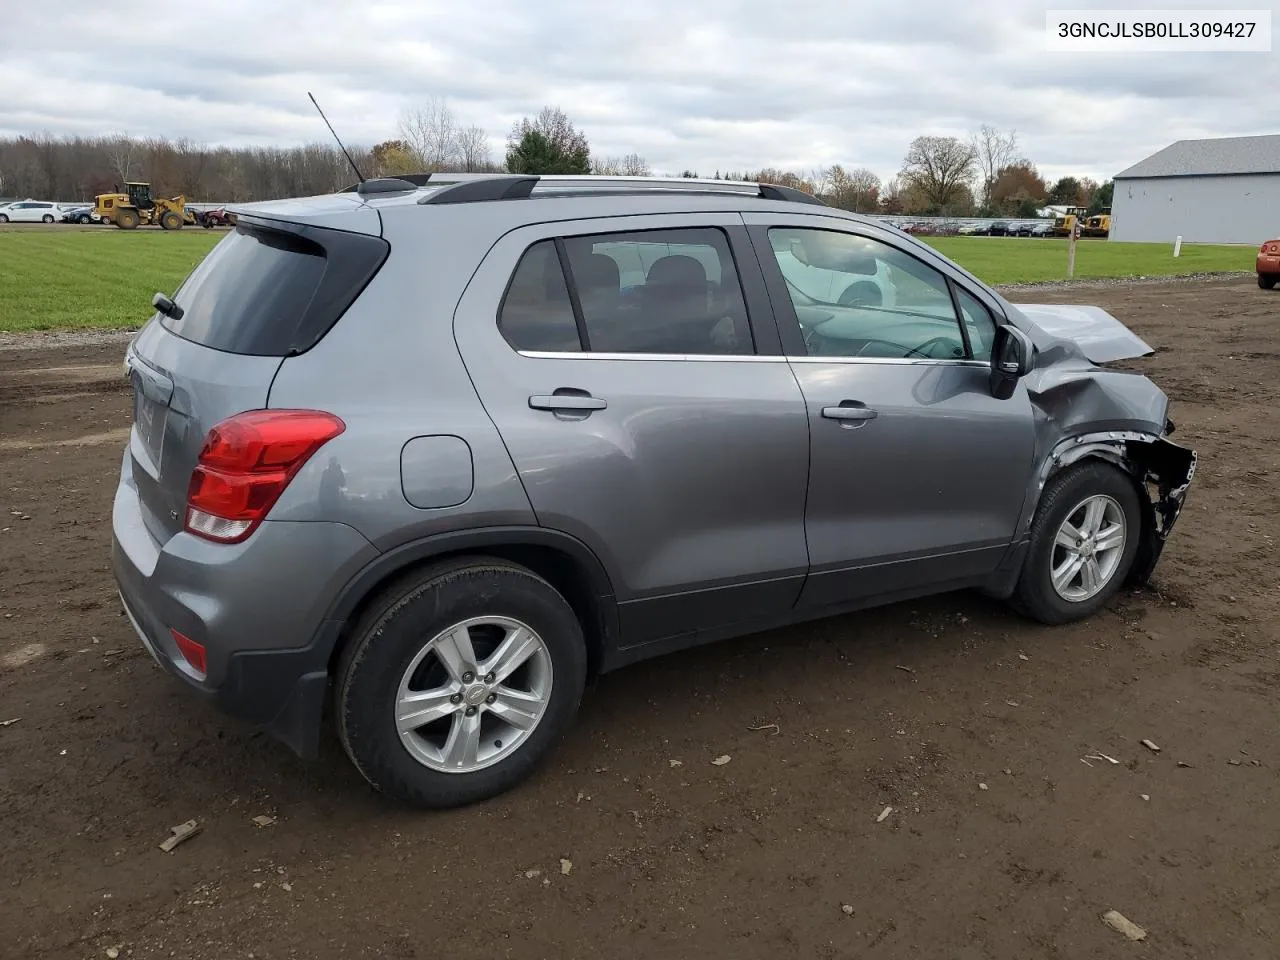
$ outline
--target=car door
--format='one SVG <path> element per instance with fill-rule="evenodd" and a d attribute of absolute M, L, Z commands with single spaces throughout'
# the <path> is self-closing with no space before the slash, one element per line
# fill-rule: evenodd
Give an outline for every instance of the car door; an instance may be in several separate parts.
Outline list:
<path fill-rule="evenodd" d="M 13 204 L 7 211 L 9 217 L 12 222 L 27 222 L 39 219 L 32 208 L 35 205 L 25 202 Z"/>
<path fill-rule="evenodd" d="M 624 646 L 655 641 L 783 613 L 796 602 L 808 567 L 804 528 L 809 438 L 804 398 L 781 349 L 754 253 L 738 214 L 690 214 L 548 223 L 515 230 L 498 241 L 469 284 L 455 312 L 455 337 L 481 399 L 507 446 L 540 524 L 571 534 L 591 547 L 609 570 L 617 595 Z"/>
<path fill-rule="evenodd" d="M 812 569 L 799 603 L 804 608 L 856 600 L 886 599 L 976 582 L 994 571 L 1013 538 L 1032 470 L 1034 440 L 1032 407 L 1021 383 L 1009 399 L 996 399 L 989 390 L 990 349 L 999 315 L 997 301 L 939 258 L 892 232 L 837 217 L 748 214 L 745 218 L 762 263 L 783 344 L 805 396 L 812 440 L 805 525 Z"/>

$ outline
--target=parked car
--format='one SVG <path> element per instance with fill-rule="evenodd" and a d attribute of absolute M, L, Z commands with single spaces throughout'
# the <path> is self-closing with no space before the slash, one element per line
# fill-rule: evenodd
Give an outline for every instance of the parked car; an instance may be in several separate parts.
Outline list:
<path fill-rule="evenodd" d="M 1266 290 L 1273 289 L 1280 280 L 1280 239 L 1273 239 L 1262 244 L 1259 249 L 1256 261 L 1256 267 L 1259 287 Z"/>
<path fill-rule="evenodd" d="M 970 223 L 966 223 L 958 228 L 958 235 L 976 235 L 982 233 L 984 229 L 982 225 Z"/>
<path fill-rule="evenodd" d="M 25 200 L 13 203 L 0 209 L 0 223 L 16 222 L 36 222 L 53 223 L 62 216 L 58 205 L 51 202 Z"/>
<path fill-rule="evenodd" d="M 1054 225 L 1052 221 L 1039 221 L 1034 224 L 1027 235 L 1031 237 L 1042 238 L 1052 236 Z"/>
<path fill-rule="evenodd" d="M 919 240 L 784 187 L 726 182 L 629 180 L 495 175 L 458 182 L 373 180 L 345 193 L 238 207 L 239 221 L 137 334 L 126 353 L 135 411 L 114 501 L 112 563 L 125 611 L 151 656 L 192 691 L 269 730 L 303 756 L 316 757 L 326 713 L 351 761 L 375 788 L 410 803 L 439 808 L 488 798 L 526 779 L 571 724 L 589 676 L 697 644 L 941 591 L 976 587 L 1048 625 L 1083 619 L 1152 573 L 1193 480 L 1195 452 L 1169 440 L 1168 400 L 1151 380 L 1109 363 L 1151 353 L 1151 347 L 1095 306 L 1016 305 Z"/>
<path fill-rule="evenodd" d="M 986 232 L 987 236 L 1004 236 L 1007 234 L 1009 225 L 1007 221 L 995 221 L 988 225 Z"/>
<path fill-rule="evenodd" d="M 86 205 L 63 208 L 60 216 L 61 222 L 86 224 L 103 222 L 101 216 L 96 214 L 92 205 Z"/>
<path fill-rule="evenodd" d="M 230 214 L 223 207 L 199 212 L 196 219 L 203 228 L 225 227 L 234 225 L 234 215 Z"/>
<path fill-rule="evenodd" d="M 1018 221 L 1020 222 L 1011 223 L 1007 229 L 1007 235 L 1023 237 L 1029 237 L 1036 224 L 1034 221 Z"/>

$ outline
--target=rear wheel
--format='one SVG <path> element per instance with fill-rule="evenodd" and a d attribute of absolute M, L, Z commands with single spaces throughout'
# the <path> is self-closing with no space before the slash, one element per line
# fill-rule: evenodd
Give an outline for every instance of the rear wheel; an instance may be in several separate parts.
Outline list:
<path fill-rule="evenodd" d="M 116 211 L 115 220 L 116 224 L 119 228 L 129 230 L 137 228 L 140 221 L 139 213 L 135 210 L 131 209 L 121 209 Z"/>
<path fill-rule="evenodd" d="M 1046 624 L 1060 624 L 1090 617 L 1117 593 L 1131 568 L 1140 541 L 1142 518 L 1137 490 L 1129 477 L 1110 464 L 1094 461 L 1068 468 L 1050 480 L 1043 494 L 1032 529 L 1031 543 L 1012 603 L 1025 614 Z"/>
<path fill-rule="evenodd" d="M 502 793 L 525 779 L 566 730 L 576 712 L 586 680 L 586 652 L 581 627 L 571 607 L 549 583 L 527 569 L 501 561 L 479 558 L 432 567 L 388 590 L 358 626 L 342 658 L 337 677 L 335 711 L 339 734 L 348 756 L 374 788 L 420 807 L 441 808 L 471 803 Z"/>
<path fill-rule="evenodd" d="M 9 218 L 7 215 L 0 213 L 0 224 L 6 224 L 9 222 Z"/>
<path fill-rule="evenodd" d="M 1273 289 L 1280 280 L 1280 275 L 1259 273 L 1258 276 L 1258 283 L 1259 287 L 1265 290 Z"/>
<path fill-rule="evenodd" d="M 92 219 L 90 215 L 85 214 L 78 217 L 78 222 L 83 225 L 87 225 L 91 223 Z"/>
<path fill-rule="evenodd" d="M 163 212 L 160 218 L 160 226 L 166 230 L 179 230 L 183 225 L 183 220 L 181 215 L 172 210 Z"/>

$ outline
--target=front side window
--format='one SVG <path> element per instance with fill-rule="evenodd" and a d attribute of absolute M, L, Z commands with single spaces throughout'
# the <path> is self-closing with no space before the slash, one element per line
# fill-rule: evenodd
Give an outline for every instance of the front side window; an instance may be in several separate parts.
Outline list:
<path fill-rule="evenodd" d="M 989 310 L 978 300 L 960 287 L 955 286 L 957 301 L 967 333 L 973 359 L 990 362 L 992 346 L 995 337 L 996 325 Z"/>
<path fill-rule="evenodd" d="M 518 264 L 499 314 L 499 327 L 509 343 L 518 351 L 586 351 L 601 353 L 722 355 L 755 353 L 744 298 L 726 234 L 712 227 L 566 237 L 562 241 L 563 257 L 555 242 L 547 239 L 529 247 Z"/>
<path fill-rule="evenodd" d="M 946 278 L 939 272 L 897 248 L 873 239 L 834 231 L 800 228 L 774 228 L 769 231 L 770 243 L 797 315 L 808 355 L 886 359 L 966 359 L 967 351 Z"/>

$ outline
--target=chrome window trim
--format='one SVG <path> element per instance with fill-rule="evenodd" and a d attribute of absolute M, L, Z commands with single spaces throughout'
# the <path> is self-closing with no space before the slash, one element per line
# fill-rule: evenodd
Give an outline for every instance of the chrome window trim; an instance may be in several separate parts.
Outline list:
<path fill-rule="evenodd" d="M 519 356 L 532 359 L 631 361 L 738 362 L 774 362 L 896 365 L 951 365 L 990 369 L 990 362 L 968 359 L 923 358 L 895 358 L 816 356 L 751 355 L 630 353 L 585 352 L 580 351 L 516 351 Z"/>

